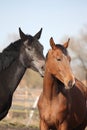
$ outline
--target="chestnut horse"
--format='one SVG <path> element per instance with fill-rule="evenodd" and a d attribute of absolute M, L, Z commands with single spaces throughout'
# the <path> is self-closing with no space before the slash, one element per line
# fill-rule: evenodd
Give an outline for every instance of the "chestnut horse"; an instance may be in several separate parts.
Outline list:
<path fill-rule="evenodd" d="M 40 35 L 41 37 L 42 29 L 33 36 L 24 34 L 24 32 L 19 28 L 20 39 L 12 43 L 6 48 L 4 49 L 0 55 L 0 120 L 4 118 L 7 114 L 10 108 L 11 107 L 13 94 L 21 80 L 27 69 L 28 68 L 34 69 L 32 70 L 39 72 L 43 77 L 44 71 L 45 59 L 43 53 L 43 47 L 39 41 Z"/>
<path fill-rule="evenodd" d="M 49 50 L 46 59 L 45 72 L 43 84 L 43 91 L 40 97 L 38 102 L 38 106 L 40 117 L 40 130 L 48 130 L 50 129 L 55 130 L 84 130 L 86 126 L 87 118 L 86 99 L 86 87 L 79 81 L 75 78 L 73 74 L 69 63 L 70 61 L 70 56 L 68 55 L 67 48 L 69 44 L 69 40 L 65 43 L 63 45 L 57 44 L 55 44 L 53 38 L 50 39 L 50 44 L 52 49 Z"/>

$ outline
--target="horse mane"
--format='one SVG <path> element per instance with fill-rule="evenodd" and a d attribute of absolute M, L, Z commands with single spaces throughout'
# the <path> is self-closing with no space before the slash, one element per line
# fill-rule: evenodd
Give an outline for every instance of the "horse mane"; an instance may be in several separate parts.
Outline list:
<path fill-rule="evenodd" d="M 0 72 L 8 67 L 9 67 L 10 64 L 18 57 L 20 48 L 21 46 L 21 40 L 20 39 L 18 40 L 13 43 L 12 43 L 0 53 Z"/>

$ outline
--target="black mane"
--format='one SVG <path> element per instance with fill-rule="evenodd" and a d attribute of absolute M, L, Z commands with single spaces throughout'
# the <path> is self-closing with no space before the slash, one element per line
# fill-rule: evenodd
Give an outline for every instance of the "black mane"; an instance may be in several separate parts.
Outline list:
<path fill-rule="evenodd" d="M 20 39 L 12 43 L 2 51 L 2 53 L 12 51 L 19 51 L 21 44 L 21 40 Z"/>
<path fill-rule="evenodd" d="M 3 53 L 0 53 L 0 71 L 1 71 L 8 67 L 13 61 L 14 60 L 16 59 L 19 53 L 19 52 L 21 45 L 21 40 L 20 39 L 18 40 L 13 43 L 12 43 L 6 48 L 1 52 Z"/>

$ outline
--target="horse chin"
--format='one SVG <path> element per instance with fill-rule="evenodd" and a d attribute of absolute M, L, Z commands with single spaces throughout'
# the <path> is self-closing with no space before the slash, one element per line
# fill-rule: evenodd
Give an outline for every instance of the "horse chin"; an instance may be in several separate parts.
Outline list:
<path fill-rule="evenodd" d="M 65 89 L 68 90 L 72 89 L 74 87 L 74 83 L 72 86 L 69 86 L 65 85 Z"/>
<path fill-rule="evenodd" d="M 43 78 L 44 77 L 44 73 L 39 71 L 40 76 Z"/>
<path fill-rule="evenodd" d="M 72 89 L 73 87 L 74 86 L 70 87 L 65 86 L 65 89 L 68 90 Z"/>
<path fill-rule="evenodd" d="M 40 68 L 38 70 L 37 68 L 37 72 L 41 75 L 39 76 L 44 77 L 44 71 Z"/>

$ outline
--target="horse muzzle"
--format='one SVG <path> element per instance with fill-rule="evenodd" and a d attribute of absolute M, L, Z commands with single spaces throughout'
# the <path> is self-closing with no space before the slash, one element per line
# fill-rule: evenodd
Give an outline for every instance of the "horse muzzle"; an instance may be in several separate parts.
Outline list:
<path fill-rule="evenodd" d="M 75 82 L 75 81 L 70 80 L 68 83 L 68 87 L 71 88 L 74 86 Z"/>
<path fill-rule="evenodd" d="M 65 86 L 66 89 L 70 89 L 74 87 L 75 83 L 75 79 L 73 77 L 73 79 L 68 81 L 68 82 Z"/>

